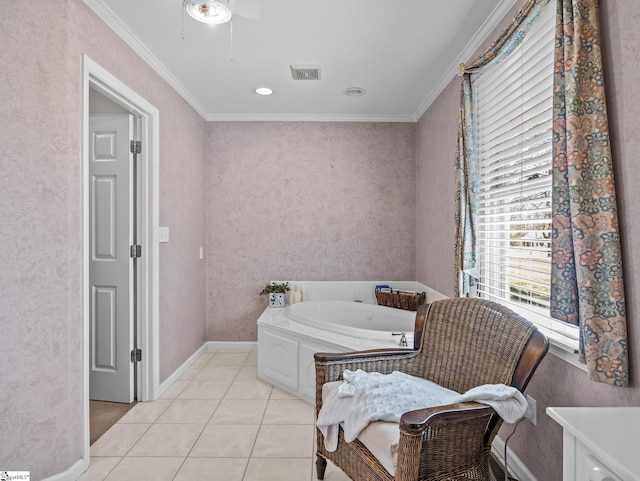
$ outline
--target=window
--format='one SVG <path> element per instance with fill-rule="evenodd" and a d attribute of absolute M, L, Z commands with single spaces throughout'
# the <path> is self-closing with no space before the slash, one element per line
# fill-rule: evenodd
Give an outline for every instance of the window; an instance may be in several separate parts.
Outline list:
<path fill-rule="evenodd" d="M 549 317 L 551 241 L 551 191 L 553 70 L 555 25 L 554 8 L 547 7 L 532 27 L 519 47 L 500 63 L 475 76 L 473 82 L 478 171 L 480 185 L 477 214 L 477 255 L 479 270 L 478 296 L 506 304 L 543 328 L 548 336 L 561 342 L 571 349 L 577 348 L 577 328 L 555 320 Z"/>

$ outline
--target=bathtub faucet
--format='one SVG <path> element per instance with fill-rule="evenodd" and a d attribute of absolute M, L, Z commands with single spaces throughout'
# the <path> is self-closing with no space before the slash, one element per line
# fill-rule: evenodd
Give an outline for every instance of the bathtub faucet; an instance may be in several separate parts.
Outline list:
<path fill-rule="evenodd" d="M 393 336 L 401 336 L 399 344 L 400 347 L 407 347 L 408 345 L 405 331 L 400 333 L 392 333 Z"/>

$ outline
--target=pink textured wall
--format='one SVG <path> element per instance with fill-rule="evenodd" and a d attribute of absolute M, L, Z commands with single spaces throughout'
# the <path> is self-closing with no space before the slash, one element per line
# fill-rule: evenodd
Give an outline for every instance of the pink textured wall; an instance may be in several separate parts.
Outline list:
<path fill-rule="evenodd" d="M 605 76 L 616 178 L 625 270 L 631 369 L 631 388 L 624 389 L 590 382 L 584 372 L 549 353 L 535 374 L 527 391 L 537 400 L 538 414 L 537 427 L 524 421 L 508 444 L 539 481 L 558 481 L 562 480 L 562 429 L 546 415 L 544 410 L 549 406 L 637 406 L 640 393 L 638 369 L 640 365 L 640 283 L 640 262 L 634 254 L 640 251 L 640 225 L 636 220 L 640 214 L 640 201 L 636 193 L 640 190 L 640 171 L 636 168 L 640 142 L 637 131 L 640 120 L 640 67 L 638 52 L 640 37 L 637 26 L 640 21 L 640 3 L 633 0 L 618 0 L 614 2 L 600 2 L 605 61 Z M 417 280 L 448 294 L 453 292 L 453 185 L 456 126 L 454 120 L 458 110 L 458 79 L 454 79 L 418 122 L 417 184 Z M 504 426 L 500 434 L 503 438 L 511 433 L 512 427 Z M 443 186 L 433 179 L 443 179 Z"/>
<path fill-rule="evenodd" d="M 83 410 L 82 295 L 82 182 L 81 172 L 82 92 L 82 54 L 87 54 L 160 110 L 160 223 L 172 227 L 171 244 L 160 246 L 160 317 L 161 381 L 187 359 L 205 341 L 205 262 L 198 259 L 198 247 L 205 244 L 205 205 L 204 162 L 205 122 L 175 91 L 152 71 L 132 50 L 79 0 L 53 0 L 43 5 L 19 1 L 0 16 L 0 159 L 0 221 L 2 236 L 0 247 L 0 321 L 3 347 L 0 359 L 0 431 L 4 436 L 0 448 L 0 466 L 4 469 L 27 469 L 35 481 L 66 470 L 82 457 Z"/>
<path fill-rule="evenodd" d="M 72 77 L 68 70 L 72 62 L 69 54 L 66 21 L 69 13 L 65 2 L 49 2 L 35 15 L 40 6 L 19 2 L 0 15 L 0 130 L 0 267 L 0 329 L 2 341 L 0 360 L 0 430 L 3 440 L 0 444 L 0 464 L 3 469 L 30 469 L 35 479 L 66 469 L 81 456 L 80 446 L 74 439 L 82 430 L 82 419 L 70 419 L 72 410 L 79 410 L 82 353 L 81 262 L 80 197 L 80 127 Z M 31 18 L 58 19 L 46 26 Z"/>
<path fill-rule="evenodd" d="M 257 335 L 256 320 L 266 306 L 266 299 L 257 295 L 263 286 L 271 279 L 328 280 L 414 280 L 415 218 L 415 124 L 389 123 L 243 122 L 209 123 L 207 151 L 207 334 L 208 340 L 255 341 Z"/>

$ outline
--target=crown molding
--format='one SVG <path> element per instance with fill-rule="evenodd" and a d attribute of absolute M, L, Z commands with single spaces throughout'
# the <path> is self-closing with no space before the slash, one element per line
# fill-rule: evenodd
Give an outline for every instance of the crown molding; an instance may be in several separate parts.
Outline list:
<path fill-rule="evenodd" d="M 457 74 L 459 65 L 467 61 L 482 44 L 488 36 L 497 26 L 507 13 L 519 0 L 502 0 L 494 9 L 491 14 L 449 67 L 434 88 L 430 91 L 417 110 L 414 116 L 417 122 L 449 83 Z"/>
<path fill-rule="evenodd" d="M 377 122 L 402 123 L 416 123 L 415 117 L 410 115 L 382 116 L 350 115 L 299 114 L 271 114 L 267 115 L 263 114 L 210 114 L 205 117 L 205 121 L 220 122 L 225 121 L 229 122 L 254 121 L 307 122 L 366 122 L 373 123 Z"/>

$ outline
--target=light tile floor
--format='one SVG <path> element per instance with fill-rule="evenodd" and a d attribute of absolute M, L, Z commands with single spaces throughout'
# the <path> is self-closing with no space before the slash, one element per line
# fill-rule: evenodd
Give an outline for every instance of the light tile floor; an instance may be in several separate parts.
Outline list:
<path fill-rule="evenodd" d="M 311 405 L 257 378 L 257 351 L 224 349 L 206 351 L 158 401 L 139 403 L 91 447 L 91 465 L 80 481 L 208 481 L 312 481 L 316 479 L 315 460 L 314 410 Z M 329 463 L 325 475 L 325 481 L 348 481 L 349 477 Z"/>

